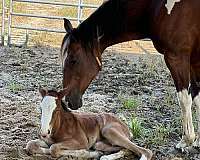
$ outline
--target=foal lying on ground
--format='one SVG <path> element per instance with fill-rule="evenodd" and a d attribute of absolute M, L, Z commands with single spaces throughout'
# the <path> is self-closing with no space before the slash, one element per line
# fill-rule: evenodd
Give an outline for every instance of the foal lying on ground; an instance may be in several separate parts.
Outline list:
<path fill-rule="evenodd" d="M 62 99 L 67 92 L 67 88 L 59 92 L 53 91 L 48 91 L 44 89 L 39 89 L 43 99 L 40 106 L 42 111 L 41 120 L 41 128 L 39 134 L 40 139 L 29 141 L 26 147 L 27 152 L 30 154 L 49 154 L 53 157 L 70 156 L 76 156 L 86 158 L 99 158 L 102 152 L 111 153 L 116 152 L 123 148 L 125 148 L 133 152 L 142 158 L 139 160 L 150 160 L 152 157 L 152 152 L 144 148 L 138 146 L 130 141 L 130 134 L 128 129 L 126 125 L 110 114 L 103 114 L 81 113 L 73 112 L 69 111 L 65 105 L 63 104 Z M 96 151 L 88 151 L 91 149 Z M 103 159 L 102 157 L 99 159 Z"/>

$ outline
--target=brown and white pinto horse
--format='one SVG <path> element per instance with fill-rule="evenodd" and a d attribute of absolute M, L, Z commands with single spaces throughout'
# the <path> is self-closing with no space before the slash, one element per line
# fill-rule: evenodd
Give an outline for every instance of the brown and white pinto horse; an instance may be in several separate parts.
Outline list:
<path fill-rule="evenodd" d="M 88 18 L 80 24 L 77 28 L 73 28 L 70 22 L 65 18 L 64 25 L 67 33 L 62 42 L 61 52 L 63 59 L 64 74 L 63 81 L 63 88 L 70 87 L 68 96 L 66 94 L 66 101 L 68 101 L 71 109 L 78 109 L 82 104 L 82 96 L 89 85 L 102 67 L 101 59 L 101 55 L 106 48 L 114 44 L 126 41 L 147 38 L 152 40 L 156 49 L 162 54 L 164 55 L 165 61 L 172 75 L 178 93 L 178 97 L 182 111 L 182 116 L 183 134 L 181 142 L 177 146 L 177 148 L 182 148 L 194 144 L 200 147 L 200 0 L 109 0 L 104 3 Z M 197 107 L 197 117 L 198 127 L 197 136 L 195 142 L 195 134 L 192 119 L 192 113 L 191 111 L 192 99 Z"/>
<path fill-rule="evenodd" d="M 151 160 L 153 154 L 150 150 L 140 147 L 136 145 L 130 141 L 130 134 L 127 126 L 118 119 L 112 115 L 104 113 L 104 114 L 83 113 L 71 112 L 65 105 L 62 101 L 62 99 L 68 90 L 69 89 L 65 89 L 59 92 L 55 91 L 49 91 L 40 88 L 40 92 L 43 98 L 40 105 L 42 113 L 41 118 L 41 126 L 39 135 L 40 139 L 29 141 L 26 147 L 26 151 L 30 154 L 49 154 L 54 157 L 67 156 L 71 155 L 72 156 L 87 158 L 98 158 L 101 156 L 101 152 L 111 153 L 116 152 L 123 148 L 126 148 L 141 157 L 140 160 Z M 105 160 L 106 158 L 112 160 L 106 156 L 103 156 L 99 159 Z M 90 148 L 96 151 L 89 151 Z"/>

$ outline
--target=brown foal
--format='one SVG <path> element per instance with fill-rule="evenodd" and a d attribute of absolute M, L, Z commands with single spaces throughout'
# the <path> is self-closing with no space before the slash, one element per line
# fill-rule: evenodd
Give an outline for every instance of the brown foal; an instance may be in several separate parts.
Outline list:
<path fill-rule="evenodd" d="M 149 150 L 138 146 L 130 141 L 130 133 L 127 126 L 118 119 L 112 115 L 105 113 L 99 114 L 87 113 L 83 113 L 73 112 L 67 109 L 67 107 L 62 101 L 62 99 L 67 92 L 67 88 L 58 92 L 56 91 L 48 91 L 44 89 L 40 89 L 40 92 L 43 98 L 40 105 L 42 113 L 41 118 L 41 126 L 39 134 L 39 139 L 29 141 L 26 147 L 26 151 L 30 154 L 49 154 L 53 157 L 69 156 L 73 156 L 87 158 L 98 158 L 103 159 L 102 152 L 111 153 L 120 151 L 120 149 L 125 148 L 133 152 L 142 158 L 139 160 L 150 160 L 152 157 L 152 152 Z M 88 151 L 92 149 L 94 151 Z"/>

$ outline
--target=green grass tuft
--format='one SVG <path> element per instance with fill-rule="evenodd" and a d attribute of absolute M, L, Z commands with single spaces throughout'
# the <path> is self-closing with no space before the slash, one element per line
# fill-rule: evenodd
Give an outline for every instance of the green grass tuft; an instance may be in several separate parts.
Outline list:
<path fill-rule="evenodd" d="M 139 105 L 139 103 L 137 99 L 131 98 L 127 98 L 119 97 L 119 101 L 120 100 L 122 104 L 125 109 L 136 109 Z"/>
<path fill-rule="evenodd" d="M 22 90 L 23 90 L 23 86 L 20 84 L 16 82 L 12 82 L 10 83 L 9 84 L 7 88 L 11 91 L 11 92 L 16 93 Z"/>
<path fill-rule="evenodd" d="M 141 120 L 140 122 L 138 119 L 139 118 L 133 117 L 132 116 L 130 124 L 130 128 L 134 138 L 138 138 L 142 136 L 143 134 L 144 128 L 142 126 Z"/>

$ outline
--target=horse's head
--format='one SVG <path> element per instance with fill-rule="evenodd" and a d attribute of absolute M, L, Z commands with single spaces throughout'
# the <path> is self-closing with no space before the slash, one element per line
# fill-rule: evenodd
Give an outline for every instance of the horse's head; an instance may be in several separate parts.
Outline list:
<path fill-rule="evenodd" d="M 61 53 L 63 68 L 63 88 L 70 88 L 69 93 L 66 97 L 65 99 L 68 103 L 69 107 L 72 109 L 77 109 L 81 107 L 82 105 L 82 96 L 85 91 L 91 82 L 97 74 L 101 67 L 101 57 L 99 53 L 98 47 L 96 46 L 97 42 L 95 37 L 94 36 L 94 40 L 91 44 L 89 41 L 90 38 L 86 37 L 87 34 L 82 31 L 81 32 L 79 28 L 73 28 L 72 25 L 69 20 L 65 19 L 64 20 L 64 26 L 67 33 L 66 34 L 63 40 L 61 48 Z M 88 36 L 92 38 L 90 34 Z"/>
<path fill-rule="evenodd" d="M 59 127 L 54 125 L 59 125 L 59 116 L 55 115 L 59 113 L 59 112 L 56 111 L 60 111 L 63 109 L 62 106 L 62 99 L 64 96 L 64 95 L 68 93 L 68 89 L 64 89 L 58 92 L 57 91 L 42 89 L 44 88 L 40 88 L 39 90 L 42 97 L 43 97 L 40 105 L 41 113 L 42 111 L 41 118 L 41 126 L 39 134 L 42 139 L 50 139 L 50 135 L 52 135 L 53 129 L 53 127 Z"/>

